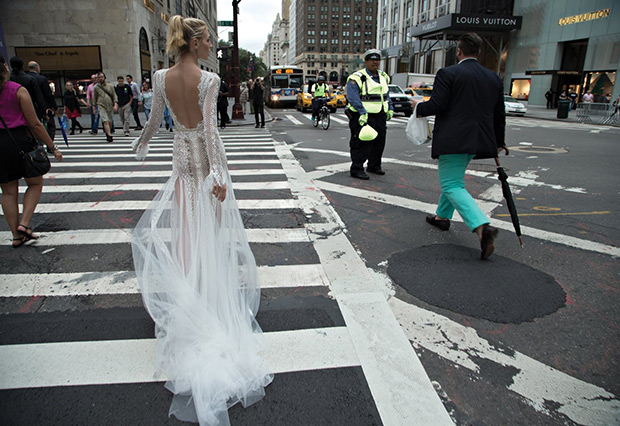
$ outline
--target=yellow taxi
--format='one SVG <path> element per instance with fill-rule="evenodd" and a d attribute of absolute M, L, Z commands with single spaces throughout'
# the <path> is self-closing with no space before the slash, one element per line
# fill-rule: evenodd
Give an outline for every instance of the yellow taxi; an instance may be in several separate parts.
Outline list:
<path fill-rule="evenodd" d="M 348 103 L 345 92 L 344 90 L 337 90 L 333 92 L 335 97 L 337 107 L 346 107 Z"/>
<path fill-rule="evenodd" d="M 312 104 L 312 96 L 309 92 L 309 84 L 304 84 L 302 89 L 297 95 L 297 102 L 296 109 L 305 113 L 307 110 L 311 110 Z M 333 95 L 330 100 L 326 103 L 332 113 L 336 112 L 338 104 L 337 103 L 337 98 Z"/>
<path fill-rule="evenodd" d="M 423 86 L 425 87 L 420 87 L 412 88 L 414 94 L 417 95 L 424 97 L 424 101 L 428 101 L 430 99 L 432 92 L 432 86 Z"/>

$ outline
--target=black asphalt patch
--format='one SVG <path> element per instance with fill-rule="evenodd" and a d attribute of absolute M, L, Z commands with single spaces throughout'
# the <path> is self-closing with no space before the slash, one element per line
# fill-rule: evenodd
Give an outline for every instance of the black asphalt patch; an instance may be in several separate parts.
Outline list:
<path fill-rule="evenodd" d="M 480 252 L 471 248 L 453 245 L 429 245 L 397 253 L 391 256 L 387 271 L 391 278 L 411 295 L 432 305 L 454 312 L 499 323 L 511 323 L 516 324 L 532 321 L 537 318 L 553 313 L 566 304 L 566 293 L 552 276 L 529 266 L 495 254 L 485 261 L 479 260 Z"/>

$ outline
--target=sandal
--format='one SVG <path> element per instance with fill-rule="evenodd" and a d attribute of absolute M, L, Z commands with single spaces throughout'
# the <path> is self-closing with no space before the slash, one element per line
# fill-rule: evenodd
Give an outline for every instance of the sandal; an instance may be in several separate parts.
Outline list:
<path fill-rule="evenodd" d="M 25 237 L 23 236 L 22 236 L 18 238 L 13 238 L 13 240 L 12 247 L 15 249 L 20 247 L 27 241 Z M 19 241 L 18 245 L 14 243 L 17 241 Z"/>
<path fill-rule="evenodd" d="M 24 224 L 19 224 L 17 230 L 17 232 L 25 238 L 25 241 L 28 241 L 32 239 L 36 240 L 40 237 L 33 235 L 31 227 L 23 225 Z M 20 228 L 21 226 L 23 229 L 22 231 Z"/>

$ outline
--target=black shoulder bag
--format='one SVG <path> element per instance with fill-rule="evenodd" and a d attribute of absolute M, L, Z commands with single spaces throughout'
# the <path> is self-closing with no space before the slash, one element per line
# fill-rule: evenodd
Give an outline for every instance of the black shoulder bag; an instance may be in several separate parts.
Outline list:
<path fill-rule="evenodd" d="M 0 115 L 0 120 L 19 152 L 22 157 L 25 173 L 24 177 L 31 178 L 45 175 L 51 168 L 51 164 L 46 152 L 45 148 L 32 134 L 28 128 L 28 130 L 33 137 L 37 144 L 37 147 L 32 151 L 26 153 L 22 150 L 17 142 L 14 138 L 5 122 Z"/>

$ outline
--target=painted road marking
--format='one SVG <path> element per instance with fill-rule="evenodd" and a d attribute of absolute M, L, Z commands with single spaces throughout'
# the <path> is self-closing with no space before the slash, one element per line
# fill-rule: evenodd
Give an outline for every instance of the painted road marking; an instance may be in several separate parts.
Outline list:
<path fill-rule="evenodd" d="M 611 211 L 594 211 L 590 212 L 576 212 L 554 213 L 519 213 L 519 216 L 560 216 L 583 215 L 600 215 L 611 214 Z M 511 214 L 494 214 L 495 217 L 509 217 Z"/>
<path fill-rule="evenodd" d="M 295 118 L 293 115 L 288 114 L 286 115 L 285 115 L 293 124 L 298 125 L 302 125 L 303 123 Z"/>
<path fill-rule="evenodd" d="M 131 230 L 127 229 L 78 229 L 76 230 L 50 232 L 42 232 L 38 233 L 40 238 L 27 244 L 43 247 L 52 246 L 108 244 L 129 244 L 131 239 Z M 284 228 L 280 229 L 268 228 L 251 228 L 245 230 L 247 235 L 248 241 L 252 243 L 283 243 L 308 242 L 309 238 L 305 228 Z M 4 231 L 0 233 L 0 239 L 8 240 L 13 237 L 9 231 Z"/>
<path fill-rule="evenodd" d="M 590 425 L 605 425 L 618 424 L 620 420 L 620 402 L 615 396 L 604 389 L 575 378 L 516 351 L 507 351 L 499 348 L 479 336 L 475 329 L 461 325 L 447 318 L 392 297 L 389 304 L 408 337 L 416 348 L 421 346 L 455 364 L 479 374 L 483 367 L 480 360 L 487 360 L 504 367 L 513 367 L 517 371 L 507 388 L 523 397 L 535 410 L 544 412 L 549 403 L 556 403 L 558 407 L 557 411 L 579 424 Z"/>
<path fill-rule="evenodd" d="M 61 273 L 41 274 L 0 274 L 0 297 L 69 296 L 127 294 L 139 294 L 139 288 L 134 271 L 107 271 L 103 272 Z M 302 264 L 295 265 L 258 266 L 258 278 L 261 288 L 280 288 L 317 286 L 328 287 L 329 283 L 320 264 Z"/>
<path fill-rule="evenodd" d="M 343 231 L 346 227 L 329 201 L 310 178 L 294 156 L 289 145 L 282 144 L 275 147 L 291 186 L 292 193 L 297 196 L 304 211 L 312 212 L 323 219 L 308 225 L 308 231 L 330 283 L 331 293 L 337 300 L 383 424 L 394 425 L 429 424 L 454 426 L 448 414 L 410 343 L 392 313 L 386 301 L 386 289 L 369 270 Z"/>
<path fill-rule="evenodd" d="M 164 177 L 168 178 L 172 175 L 172 170 L 154 171 L 135 170 L 137 171 L 119 171 L 97 172 L 86 171 L 86 172 L 47 173 L 46 179 L 96 179 L 119 178 L 128 178 L 139 177 L 143 178 L 160 177 Z M 257 175 L 261 176 L 268 175 L 280 175 L 285 173 L 280 169 L 244 169 L 242 170 L 229 170 L 229 174 L 232 176 L 250 176 Z"/>
<path fill-rule="evenodd" d="M 43 193 L 59 193 L 98 192 L 112 192 L 119 191 L 123 192 L 136 191 L 159 191 L 163 187 L 164 183 L 148 184 L 150 183 L 136 184 L 111 184 L 89 185 L 54 185 L 49 183 L 43 186 Z M 233 190 L 276 190 L 289 189 L 289 185 L 287 181 L 274 181 L 270 182 L 233 182 Z"/>
<path fill-rule="evenodd" d="M 85 167 L 102 168 L 104 169 L 110 167 L 136 167 L 144 165 L 145 161 L 132 161 L 114 162 L 110 161 L 100 162 L 64 162 L 54 165 L 55 168 L 70 168 Z M 242 165 L 246 164 L 267 165 L 280 164 L 277 159 L 243 159 L 241 160 L 229 160 L 226 162 L 230 165 Z M 147 165 L 160 166 L 170 166 L 172 161 L 147 161 Z"/>
<path fill-rule="evenodd" d="M 0 389 L 38 388 L 43 387 L 132 383 L 144 383 L 167 380 L 162 376 L 155 377 L 155 339 L 136 339 L 130 340 L 71 342 L 0 346 Z M 329 327 L 325 328 L 263 333 L 267 348 L 261 354 L 267 367 L 275 373 L 315 370 L 356 366 L 360 364 L 353 344 L 346 327 Z"/>

